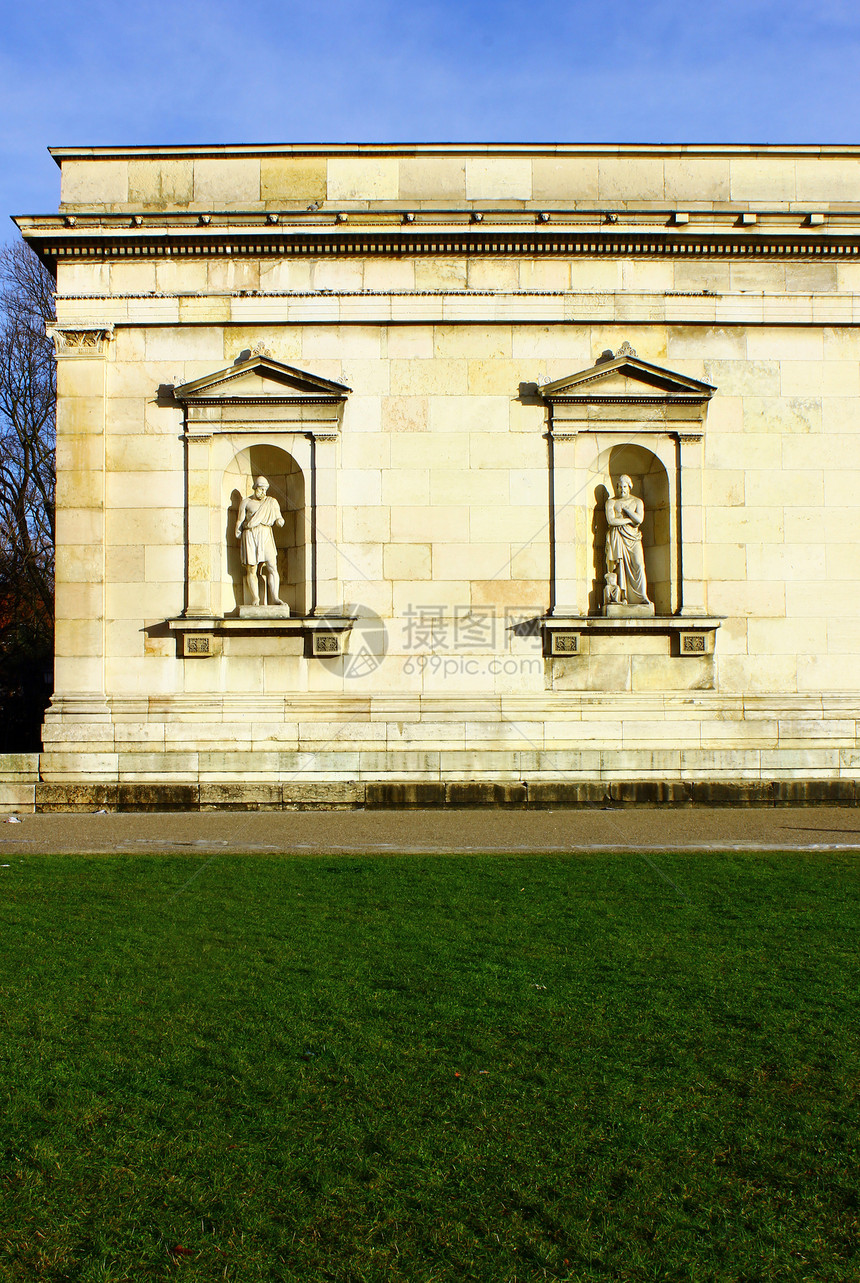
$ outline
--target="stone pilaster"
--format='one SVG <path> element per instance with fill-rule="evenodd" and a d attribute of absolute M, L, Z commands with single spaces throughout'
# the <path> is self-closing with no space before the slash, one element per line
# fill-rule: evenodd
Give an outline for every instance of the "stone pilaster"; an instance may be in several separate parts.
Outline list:
<path fill-rule="evenodd" d="M 108 366 L 106 361 L 111 331 L 100 327 L 76 330 L 53 328 L 57 363 L 57 536 L 55 598 L 55 689 L 50 712 L 57 716 L 73 709 L 75 716 L 97 721 L 110 721 L 105 696 L 105 440 Z"/>
<path fill-rule="evenodd" d="M 576 432 L 558 431 L 551 428 L 548 436 L 551 478 L 551 507 L 550 522 L 552 579 L 550 613 L 562 616 L 585 614 L 583 591 L 585 580 L 584 551 L 582 544 L 582 531 L 578 530 L 578 514 L 581 506 L 578 493 L 579 481 L 576 459 Z"/>
<path fill-rule="evenodd" d="M 212 529 L 213 520 L 220 516 L 219 508 L 212 503 L 211 484 L 211 434 L 190 430 L 186 438 L 186 511 L 187 533 L 187 565 L 185 618 L 210 617 L 213 612 L 212 590 L 213 582 L 212 545 L 217 535 Z"/>
<path fill-rule="evenodd" d="M 341 580 L 338 549 L 337 470 L 337 433 L 325 431 L 311 434 L 311 491 L 312 571 L 308 607 L 309 614 L 325 613 L 341 606 Z"/>
<path fill-rule="evenodd" d="M 677 474 L 680 491 L 679 502 L 680 530 L 680 608 L 678 613 L 684 616 L 701 616 L 707 614 L 704 559 L 703 480 L 703 437 L 701 432 L 690 431 L 677 433 Z"/>

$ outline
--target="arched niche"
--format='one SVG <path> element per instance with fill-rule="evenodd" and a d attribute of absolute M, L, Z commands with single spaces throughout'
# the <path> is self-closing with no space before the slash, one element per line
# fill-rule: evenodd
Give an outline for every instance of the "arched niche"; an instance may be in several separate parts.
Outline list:
<path fill-rule="evenodd" d="M 262 475 L 269 483 L 268 493 L 279 503 L 285 526 L 273 530 L 278 556 L 281 598 L 288 605 L 293 615 L 303 616 L 308 610 L 307 549 L 309 536 L 304 473 L 290 452 L 272 444 L 255 444 L 247 446 L 235 453 L 223 472 L 221 483 L 221 510 L 224 515 L 224 554 L 219 588 L 221 612 L 228 615 L 244 603 L 243 577 L 238 540 L 235 533 L 239 507 L 243 499 L 251 494 L 255 478 Z"/>
<path fill-rule="evenodd" d="M 603 590 L 605 535 L 604 501 L 622 473 L 629 473 L 649 515 L 645 533 L 646 573 L 657 616 L 706 617 L 703 533 L 703 432 L 708 403 L 717 389 L 690 376 L 643 361 L 625 341 L 615 354 L 606 350 L 591 367 L 537 388 L 547 408 L 550 562 L 549 615 L 561 618 L 597 617 Z"/>
<path fill-rule="evenodd" d="M 601 614 L 606 566 L 605 551 L 607 529 L 605 506 L 608 496 L 617 494 L 620 476 L 627 474 L 631 479 L 634 494 L 643 500 L 645 513 L 642 529 L 642 538 L 649 597 L 653 601 L 657 616 L 672 614 L 673 526 L 669 477 L 664 463 L 652 450 L 641 444 L 621 443 L 602 449 L 595 462 L 594 478 L 589 489 L 594 504 L 591 525 L 591 536 L 588 615 Z"/>
<path fill-rule="evenodd" d="M 183 409 L 186 452 L 186 599 L 183 619 L 206 620 L 235 612 L 238 601 L 238 548 L 226 514 L 240 502 L 236 497 L 255 475 L 265 473 L 281 506 L 296 514 L 275 537 L 282 550 L 281 580 L 283 595 L 297 615 L 313 616 L 341 601 L 338 561 L 337 449 L 341 416 L 349 387 L 258 355 L 175 388 L 174 399 Z"/>

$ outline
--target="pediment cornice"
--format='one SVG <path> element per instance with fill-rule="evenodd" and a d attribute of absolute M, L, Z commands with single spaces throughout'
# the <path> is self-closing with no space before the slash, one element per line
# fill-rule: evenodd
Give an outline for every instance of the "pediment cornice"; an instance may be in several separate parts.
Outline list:
<path fill-rule="evenodd" d="M 245 405 L 285 405 L 308 404 L 337 405 L 344 402 L 351 390 L 348 386 L 284 364 L 264 354 L 254 354 L 248 359 L 176 387 L 174 393 L 176 401 L 186 406 Z"/>
<path fill-rule="evenodd" d="M 629 344 L 624 343 L 617 353 L 606 352 L 592 367 L 539 386 L 539 395 L 551 405 L 602 404 L 651 404 L 705 405 L 717 390 L 714 386 L 660 366 L 645 361 L 638 357 Z"/>

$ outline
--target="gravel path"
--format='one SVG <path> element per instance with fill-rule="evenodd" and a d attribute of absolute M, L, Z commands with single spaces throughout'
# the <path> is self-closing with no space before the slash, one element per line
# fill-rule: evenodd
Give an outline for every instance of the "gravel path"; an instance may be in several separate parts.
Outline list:
<path fill-rule="evenodd" d="M 107 853 L 125 851 L 213 851 L 308 853 L 445 853 L 484 852 L 517 853 L 569 852 L 620 849 L 638 851 L 780 849 L 860 851 L 860 808 L 819 807 L 801 808 L 595 808 L 528 812 L 512 809 L 421 811 L 366 811 L 56 814 L 25 815 L 11 824 L 0 812 L 0 853 Z"/>

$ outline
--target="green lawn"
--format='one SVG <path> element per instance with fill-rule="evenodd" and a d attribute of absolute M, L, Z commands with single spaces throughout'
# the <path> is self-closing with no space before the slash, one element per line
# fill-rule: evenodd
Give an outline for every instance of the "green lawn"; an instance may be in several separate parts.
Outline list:
<path fill-rule="evenodd" d="M 0 895 L 0 1280 L 87 1281 L 168 1279 L 523 1283 L 532 1280 L 857 1281 L 860 1042 L 860 863 L 851 855 L 659 855 L 655 856 L 302 858 L 238 857 L 1 857 Z"/>

